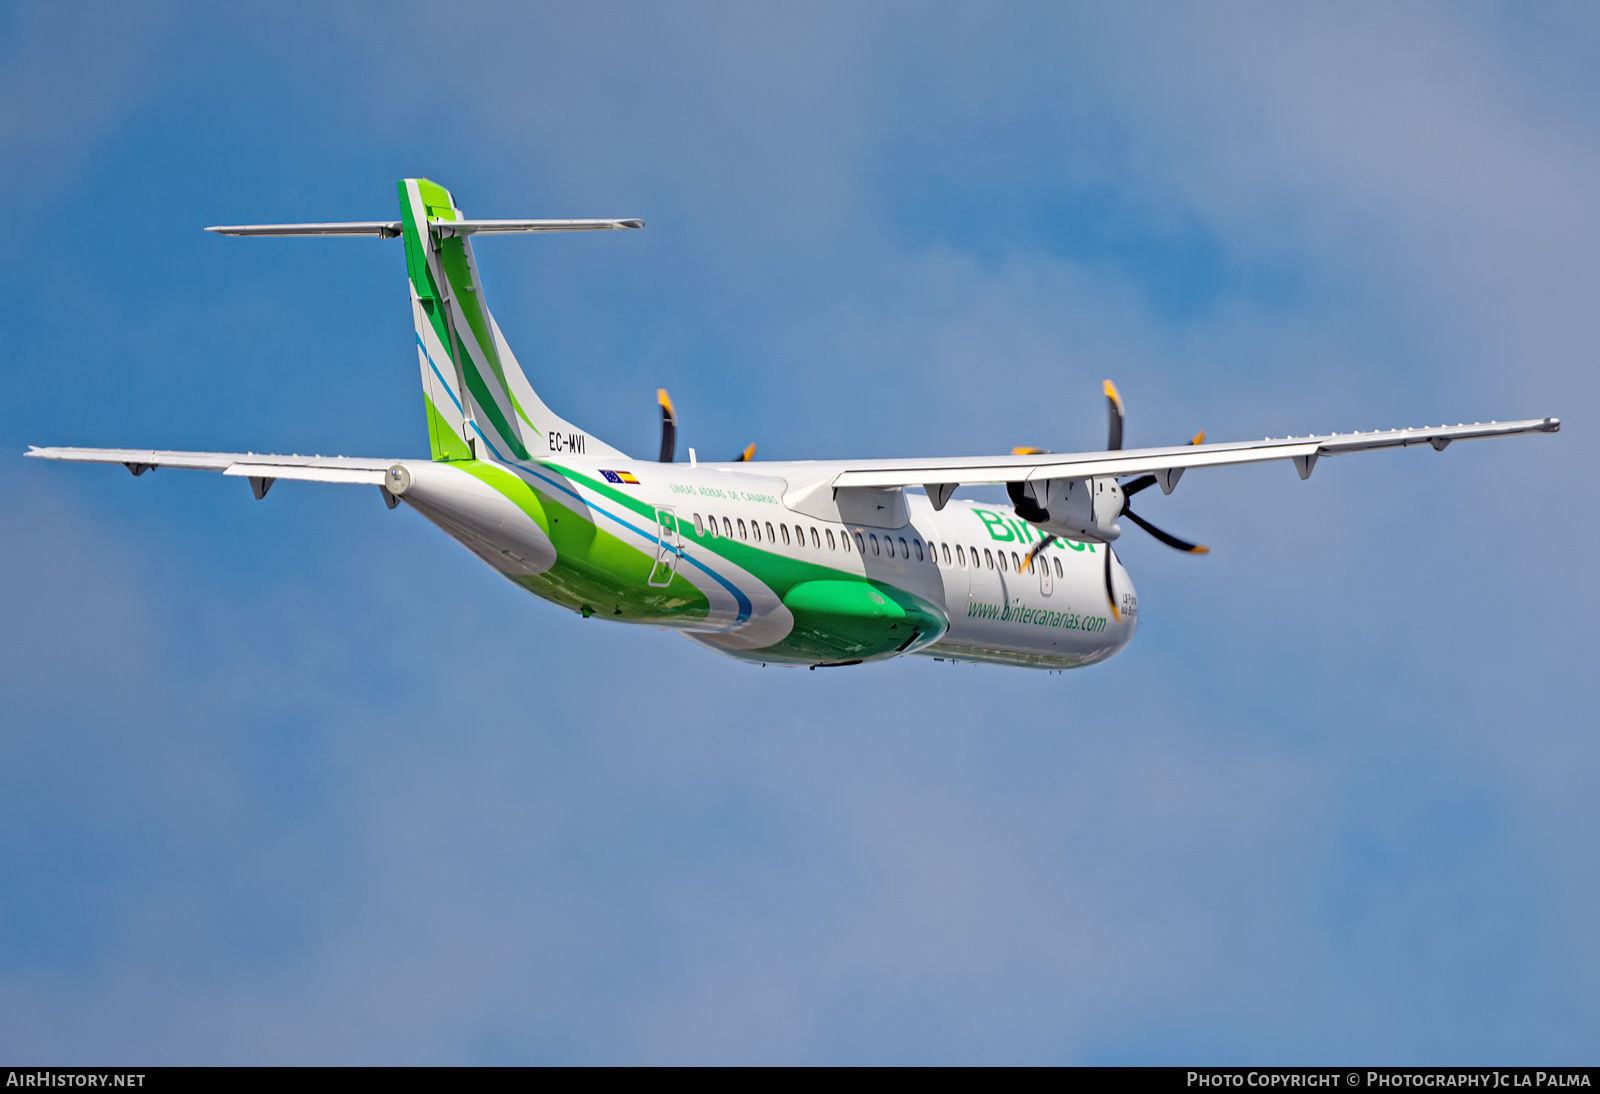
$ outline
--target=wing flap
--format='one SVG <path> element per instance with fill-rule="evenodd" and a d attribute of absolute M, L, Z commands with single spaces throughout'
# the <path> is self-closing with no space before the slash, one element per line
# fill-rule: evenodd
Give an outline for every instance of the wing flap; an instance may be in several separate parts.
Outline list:
<path fill-rule="evenodd" d="M 382 469 L 365 469 L 338 467 L 235 463 L 222 472 L 227 477 L 263 478 L 345 484 L 383 485 L 386 472 Z"/>

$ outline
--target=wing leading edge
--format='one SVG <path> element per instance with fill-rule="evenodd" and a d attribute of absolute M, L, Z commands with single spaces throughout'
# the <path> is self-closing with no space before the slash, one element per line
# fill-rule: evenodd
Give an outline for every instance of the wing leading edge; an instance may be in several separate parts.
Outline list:
<path fill-rule="evenodd" d="M 945 485 L 950 486 L 1133 475 L 1279 460 L 1293 460 L 1304 479 L 1319 458 L 1353 452 L 1428 444 L 1440 451 L 1455 441 L 1560 431 L 1559 418 L 1529 420 L 1271 439 L 1254 442 L 1231 442 L 1130 450 L 1059 454 L 1033 454 L 989 457 L 859 461 L 841 471 L 830 484 L 836 489 Z"/>

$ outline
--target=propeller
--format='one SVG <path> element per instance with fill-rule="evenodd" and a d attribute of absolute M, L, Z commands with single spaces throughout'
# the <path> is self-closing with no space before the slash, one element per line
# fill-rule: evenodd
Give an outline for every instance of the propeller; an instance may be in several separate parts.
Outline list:
<path fill-rule="evenodd" d="M 1159 482 L 1154 474 L 1146 474 L 1137 477 L 1122 485 L 1124 499 L 1120 515 L 1126 516 L 1142 529 L 1167 546 L 1189 553 L 1209 554 L 1209 547 L 1184 540 L 1155 526 L 1131 510 L 1130 501 L 1132 496 Z M 1204 443 L 1205 433 L 1202 429 L 1189 440 L 1190 446 Z M 1113 428 L 1113 434 L 1120 439 L 1120 417 Z M 1108 380 L 1106 384 L 1109 393 L 1114 393 L 1115 389 Z M 1121 410 L 1120 399 L 1114 399 L 1119 415 Z"/>
<path fill-rule="evenodd" d="M 661 410 L 661 438 L 658 462 L 667 463 L 674 462 L 675 456 L 678 423 L 674 406 L 665 388 L 657 390 L 657 402 Z M 748 462 L 752 460 L 757 449 L 757 444 L 751 443 L 738 454 L 732 462 Z"/>
<path fill-rule="evenodd" d="M 1130 501 L 1132 496 L 1159 482 L 1154 474 L 1144 474 L 1121 485 L 1124 498 L 1119 516 L 1126 516 L 1142 529 L 1167 546 L 1192 554 L 1209 554 L 1209 547 L 1182 539 L 1157 527 L 1131 510 Z M 1119 451 L 1122 447 L 1125 419 L 1125 408 L 1115 384 L 1107 378 L 1102 385 L 1107 400 L 1108 420 L 1107 451 Z M 1024 483 L 1007 483 L 1007 492 L 1019 517 L 1035 523 L 1048 521 L 1048 512 L 1024 492 Z M 1114 553 L 1110 545 L 1106 544 L 1104 575 L 1106 593 L 1114 618 L 1120 622 L 1121 615 L 1115 601 L 1112 579 Z M 1058 539 L 1054 534 L 1047 534 L 1029 550 L 1017 570 L 1023 573 L 1040 553 Z M 1013 455 L 1041 454 L 1047 450 L 1025 447 L 1013 448 Z M 1189 440 L 1190 445 L 1204 444 L 1205 432 L 1200 431 Z"/>
<path fill-rule="evenodd" d="M 670 463 L 674 461 L 675 455 L 677 431 L 677 421 L 675 409 L 665 388 L 657 390 L 657 401 L 662 414 L 659 462 Z"/>
<path fill-rule="evenodd" d="M 1124 407 L 1118 390 L 1110 378 L 1103 381 L 1103 389 L 1108 405 L 1108 433 L 1107 450 L 1117 451 L 1122 449 L 1125 414 Z"/>

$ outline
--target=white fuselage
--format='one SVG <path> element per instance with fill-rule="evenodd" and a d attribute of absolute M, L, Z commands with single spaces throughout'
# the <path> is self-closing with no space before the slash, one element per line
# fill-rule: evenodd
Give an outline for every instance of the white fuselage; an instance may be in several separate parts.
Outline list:
<path fill-rule="evenodd" d="M 934 657 L 1050 668 L 1076 667 L 1101 662 L 1123 649 L 1137 628 L 1138 602 L 1132 582 L 1113 553 L 1109 561 L 1117 611 L 1113 613 L 1107 593 L 1107 545 L 1056 541 L 1026 566 L 1027 551 L 1039 541 L 1038 533 L 1007 506 L 953 499 L 937 512 L 926 494 L 895 491 L 880 504 L 841 503 L 807 485 L 831 474 L 824 464 L 691 465 L 607 459 L 606 468 L 631 472 L 639 481 L 627 493 L 706 528 L 761 549 L 891 584 L 935 604 L 949 619 L 949 628 L 935 643 L 910 651 Z M 686 627 L 695 639 L 728 653 L 749 657 L 787 628 L 788 612 L 777 598 L 759 587 L 759 573 L 753 570 L 739 579 L 754 606 L 749 621 L 731 627 L 714 617 L 706 628 Z"/>

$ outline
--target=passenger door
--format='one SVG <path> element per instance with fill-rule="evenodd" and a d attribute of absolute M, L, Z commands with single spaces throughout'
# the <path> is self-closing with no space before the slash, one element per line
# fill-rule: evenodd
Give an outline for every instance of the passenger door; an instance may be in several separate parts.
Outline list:
<path fill-rule="evenodd" d="M 658 507 L 657 512 L 657 533 L 658 545 L 654 564 L 647 579 L 647 585 L 654 587 L 665 587 L 671 584 L 682 550 L 682 543 L 675 511 L 672 507 Z"/>

